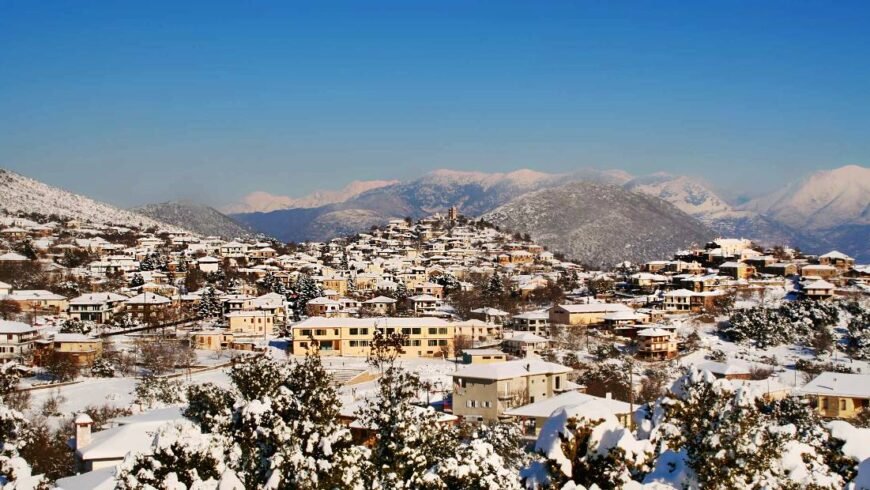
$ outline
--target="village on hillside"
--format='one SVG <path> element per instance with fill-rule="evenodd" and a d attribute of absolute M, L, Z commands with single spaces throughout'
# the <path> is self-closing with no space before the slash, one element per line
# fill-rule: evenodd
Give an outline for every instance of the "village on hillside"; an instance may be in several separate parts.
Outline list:
<path fill-rule="evenodd" d="M 0 217 L 0 391 L 5 444 L 0 469 L 12 488 L 108 489 L 113 488 L 231 489 L 236 488 L 808 488 L 870 487 L 870 268 L 837 251 L 800 251 L 781 246 L 766 248 L 740 237 L 721 238 L 650 262 L 596 270 L 485 221 L 462 216 L 456 207 L 420 220 L 396 219 L 365 232 L 320 243 L 283 243 L 265 238 L 228 240 L 157 227 L 112 226 L 32 213 Z"/>

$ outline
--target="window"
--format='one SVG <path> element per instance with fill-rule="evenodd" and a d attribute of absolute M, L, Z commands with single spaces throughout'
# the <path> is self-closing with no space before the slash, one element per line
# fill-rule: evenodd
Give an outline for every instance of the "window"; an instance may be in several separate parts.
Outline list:
<path fill-rule="evenodd" d="M 443 328 L 438 328 L 438 334 L 445 335 L 447 334 L 448 330 L 446 327 L 441 327 Z"/>
<path fill-rule="evenodd" d="M 427 346 L 433 347 L 438 345 L 438 341 L 436 340 L 428 340 L 427 342 Z"/>
<path fill-rule="evenodd" d="M 411 329 L 409 328 L 402 328 L 402 334 L 405 335 L 410 335 L 411 333 Z"/>
<path fill-rule="evenodd" d="M 825 398 L 822 398 L 822 408 L 824 409 L 828 409 L 828 401 L 827 397 L 823 397 Z"/>
<path fill-rule="evenodd" d="M 351 336 L 352 335 L 358 335 L 359 331 L 359 329 L 357 328 L 351 328 L 349 332 Z"/>
<path fill-rule="evenodd" d="M 437 334 L 437 328 L 430 328 L 429 327 L 428 332 L 430 335 L 434 335 Z"/>
<path fill-rule="evenodd" d="M 412 334 L 415 335 L 420 335 L 421 333 L 421 328 L 412 328 Z"/>
<path fill-rule="evenodd" d="M 369 329 L 367 328 L 361 328 L 360 331 L 360 335 L 368 335 L 369 331 Z"/>
<path fill-rule="evenodd" d="M 840 399 L 840 410 L 845 410 L 846 408 L 846 400 L 844 399 Z"/>
<path fill-rule="evenodd" d="M 555 389 L 557 390 L 561 389 L 561 377 L 557 376 L 555 378 Z"/>
<path fill-rule="evenodd" d="M 307 337 L 311 335 L 311 330 L 309 329 L 303 329 L 300 331 L 300 335 L 304 337 Z"/>
<path fill-rule="evenodd" d="M 315 335 L 318 336 L 323 336 L 327 335 L 327 331 L 324 329 L 319 329 L 315 330 Z"/>
<path fill-rule="evenodd" d="M 439 346 L 446 346 L 448 344 L 447 341 L 448 340 L 439 340 L 438 343 Z"/>

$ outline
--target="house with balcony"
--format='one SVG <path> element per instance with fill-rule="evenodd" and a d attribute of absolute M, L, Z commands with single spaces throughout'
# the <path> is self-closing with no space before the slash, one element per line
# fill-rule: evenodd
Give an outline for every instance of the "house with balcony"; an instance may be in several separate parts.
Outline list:
<path fill-rule="evenodd" d="M 659 328 L 650 328 L 639 331 L 636 335 L 639 341 L 638 350 L 638 358 L 645 360 L 665 360 L 675 358 L 678 351 L 676 338 L 672 331 Z"/>
<path fill-rule="evenodd" d="M 0 360 L 6 361 L 16 359 L 31 352 L 34 342 L 38 337 L 38 333 L 35 328 L 27 324 L 21 322 L 5 320 L 0 320 Z"/>
<path fill-rule="evenodd" d="M 87 293 L 74 298 L 69 301 L 68 315 L 73 318 L 83 321 L 90 321 L 102 324 L 107 323 L 112 319 L 114 315 L 122 310 L 127 297 L 114 293 L 107 292 L 105 293 Z"/>
<path fill-rule="evenodd" d="M 454 415 L 475 421 L 497 421 L 504 417 L 504 412 L 509 409 L 552 398 L 574 386 L 568 382 L 567 375 L 573 370 L 569 367 L 536 359 L 520 360 L 486 364 L 471 364 L 451 374 L 453 381 L 453 398 L 452 403 Z"/>

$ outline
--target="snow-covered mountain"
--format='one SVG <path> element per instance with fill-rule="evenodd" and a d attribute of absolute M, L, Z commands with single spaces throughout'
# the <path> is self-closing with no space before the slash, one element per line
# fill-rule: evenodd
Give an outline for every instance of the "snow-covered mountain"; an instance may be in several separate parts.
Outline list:
<path fill-rule="evenodd" d="M 672 175 L 663 173 L 657 173 L 652 175 L 633 179 L 625 183 L 625 188 L 629 190 L 655 196 L 668 201 L 682 211 L 693 216 L 700 218 L 712 217 L 733 212 L 732 207 L 702 183 L 689 177 Z"/>
<path fill-rule="evenodd" d="M 761 244 L 770 245 L 786 244 L 812 250 L 821 249 L 827 246 L 824 241 L 754 211 L 735 208 L 701 181 L 685 176 L 675 176 L 663 173 L 658 173 L 648 176 L 635 178 L 625 184 L 626 189 L 658 197 L 674 205 L 681 210 L 701 221 L 721 236 L 750 238 Z"/>
<path fill-rule="evenodd" d="M 48 216 L 53 215 L 63 218 L 73 218 L 100 225 L 120 225 L 130 227 L 148 228 L 153 226 L 169 230 L 180 230 L 180 227 L 169 225 L 147 216 L 123 209 L 54 187 L 5 169 L 0 169 L 0 212 L 7 214 L 26 213 L 36 213 Z"/>
<path fill-rule="evenodd" d="M 466 215 L 477 216 L 501 205 L 522 194 L 572 181 L 585 180 L 616 184 L 622 184 L 631 177 L 619 170 L 581 170 L 565 174 L 551 174 L 525 169 L 504 173 L 473 172 L 439 169 L 412 181 L 384 186 L 364 192 L 345 201 L 315 208 L 299 208 L 260 213 L 242 213 L 231 216 L 261 232 L 286 240 L 323 240 L 351 232 L 363 231 L 374 224 L 382 224 L 391 218 L 410 216 L 416 218 L 443 211 L 455 205 Z"/>
<path fill-rule="evenodd" d="M 133 209 L 133 211 L 150 217 L 159 221 L 180 227 L 205 236 L 218 236 L 228 240 L 236 238 L 243 238 L 255 236 L 256 232 L 214 209 L 210 207 L 190 202 L 172 202 L 150 204 Z"/>
<path fill-rule="evenodd" d="M 509 230 L 530 234 L 533 240 L 577 260 L 594 265 L 612 265 L 624 260 L 639 262 L 670 256 L 677 250 L 693 244 L 703 244 L 716 234 L 694 218 L 662 199 L 642 193 L 631 192 L 620 186 L 585 182 L 575 182 L 525 194 L 485 214 L 484 218 Z"/>
<path fill-rule="evenodd" d="M 373 180 L 369 181 L 354 181 L 339 190 L 321 190 L 299 198 L 277 195 L 262 191 L 256 191 L 245 196 L 241 202 L 225 206 L 222 211 L 229 214 L 263 212 L 269 212 L 282 209 L 303 208 L 314 208 L 345 201 L 367 191 L 399 183 L 397 180 Z"/>
<path fill-rule="evenodd" d="M 870 225 L 870 168 L 854 165 L 850 165 L 831 170 L 817 172 L 800 181 L 792 183 L 771 194 L 753 200 L 740 207 L 743 209 L 755 211 L 791 226 L 819 230 L 828 229 L 843 225 Z"/>

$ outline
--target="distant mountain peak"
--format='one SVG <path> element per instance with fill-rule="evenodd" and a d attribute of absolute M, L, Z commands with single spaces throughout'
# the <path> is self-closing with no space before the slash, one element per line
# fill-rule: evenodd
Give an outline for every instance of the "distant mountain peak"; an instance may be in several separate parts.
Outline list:
<path fill-rule="evenodd" d="M 222 210 L 227 213 L 234 214 L 262 212 L 269 212 L 282 209 L 305 208 L 314 208 L 345 201 L 370 190 L 397 184 L 399 180 L 369 180 L 367 181 L 354 181 L 339 190 L 320 190 L 299 198 L 273 194 L 263 191 L 255 191 L 243 197 L 241 202 L 225 206 Z"/>

